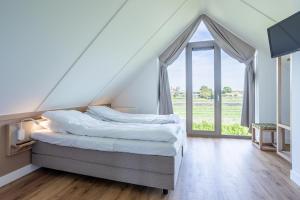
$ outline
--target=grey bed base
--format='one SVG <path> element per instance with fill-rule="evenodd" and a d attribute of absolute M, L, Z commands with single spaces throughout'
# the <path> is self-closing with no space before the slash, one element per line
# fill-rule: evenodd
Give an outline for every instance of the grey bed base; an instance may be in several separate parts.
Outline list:
<path fill-rule="evenodd" d="M 163 156 L 145 155 L 128 153 L 114 152 L 109 152 L 83 149 L 71 147 L 66 147 L 42 142 L 38 141 L 33 147 L 32 152 L 32 163 L 38 166 L 53 169 L 90 176 L 134 184 L 151 187 L 163 189 L 163 193 L 167 194 L 169 190 L 174 190 L 180 167 L 183 155 L 183 149 L 182 147 L 175 157 Z"/>

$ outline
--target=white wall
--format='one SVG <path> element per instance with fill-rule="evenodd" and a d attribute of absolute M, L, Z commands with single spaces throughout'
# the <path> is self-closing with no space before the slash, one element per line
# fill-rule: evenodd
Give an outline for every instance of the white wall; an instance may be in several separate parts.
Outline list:
<path fill-rule="evenodd" d="M 269 52 L 261 51 L 263 50 L 258 50 L 256 60 L 256 118 L 256 122 L 263 122 L 276 123 L 276 60 L 271 58 Z"/>
<path fill-rule="evenodd" d="M 53 87 L 96 34 L 108 21 L 112 15 L 122 4 L 123 0 L 119 0 L 108 2 L 104 0 L 98 1 L 90 1 L 84 4 L 80 1 L 70 1 L 66 0 L 58 1 L 39 1 L 29 0 L 25 2 L 7 1 L 0 1 L 0 75 L 0 115 L 10 114 L 35 111 L 39 105 Z M 64 94 L 60 98 L 70 96 L 66 90 Z M 78 89 L 75 84 L 68 88 Z"/>
<path fill-rule="evenodd" d="M 256 57 L 256 69 L 255 73 L 256 77 L 255 106 L 255 122 L 259 123 L 276 123 L 276 60 L 271 58 L 270 53 L 263 50 L 258 50 Z M 271 134 L 264 134 L 264 142 L 271 142 Z"/>
<path fill-rule="evenodd" d="M 153 59 L 143 67 L 143 68 L 133 81 L 129 84 L 127 88 L 123 90 L 118 97 L 116 97 L 112 103 L 112 107 L 122 111 L 126 111 L 134 113 L 143 113 L 156 114 L 158 106 L 158 77 L 159 73 L 158 68 L 158 59 Z"/>
<path fill-rule="evenodd" d="M 292 162 L 291 179 L 297 183 L 299 186 L 300 184 L 300 133 L 300 103 L 299 105 L 300 96 L 300 52 L 299 52 L 292 54 L 292 61 L 291 88 L 291 125 L 292 147 Z"/>
<path fill-rule="evenodd" d="M 188 24 L 199 14 L 202 6 L 200 0 L 156 0 L 150 1 L 132 0 L 128 1 L 122 0 L 99 0 L 77 1 L 66 0 L 54 1 L 39 1 L 29 0 L 25 2 L 9 1 L 0 1 L 0 95 L 0 115 L 3 115 L 52 109 L 75 107 L 88 105 L 99 99 L 110 99 L 115 94 L 111 94 L 110 85 L 114 86 L 113 91 L 120 90 L 123 86 L 121 79 L 127 80 L 132 73 L 141 70 L 136 66 L 142 66 L 159 51 L 171 40 Z"/>

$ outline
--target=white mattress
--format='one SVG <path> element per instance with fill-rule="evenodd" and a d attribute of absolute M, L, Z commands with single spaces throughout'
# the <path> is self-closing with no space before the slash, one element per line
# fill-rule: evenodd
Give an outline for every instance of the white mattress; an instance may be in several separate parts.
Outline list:
<path fill-rule="evenodd" d="M 150 155 L 171 156 L 175 156 L 179 150 L 181 146 L 185 144 L 185 139 L 186 135 L 185 131 L 181 131 L 182 136 L 174 143 L 164 142 L 147 141 L 137 140 L 130 140 L 122 139 L 106 138 L 96 137 L 82 136 L 65 133 L 56 133 L 49 130 L 40 130 L 32 133 L 31 136 L 34 139 L 39 141 L 57 145 L 87 149 L 103 151 L 118 152 L 122 152 L 140 154 Z"/>

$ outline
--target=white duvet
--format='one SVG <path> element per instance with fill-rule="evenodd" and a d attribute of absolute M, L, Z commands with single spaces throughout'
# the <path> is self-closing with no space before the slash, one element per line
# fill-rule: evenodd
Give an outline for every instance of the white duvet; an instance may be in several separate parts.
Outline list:
<path fill-rule="evenodd" d="M 84 149 L 113 152 L 122 152 L 138 154 L 151 155 L 171 156 L 175 156 L 179 150 L 182 145 L 182 140 L 179 136 L 179 140 L 173 143 L 165 142 L 144 141 L 138 140 L 115 139 L 111 138 L 104 138 L 96 137 L 80 136 L 72 134 L 62 133 L 56 133 L 49 130 L 41 129 L 43 130 L 37 130 L 31 134 L 32 138 L 39 141 L 57 145 L 62 146 L 72 147 Z"/>
<path fill-rule="evenodd" d="M 73 134 L 77 135 L 98 137 L 111 138 L 121 139 L 138 140 L 151 141 L 170 142 L 174 142 L 178 140 L 178 136 L 180 131 L 180 125 L 176 124 L 153 124 L 123 123 L 109 122 L 98 120 L 86 114 L 73 110 L 67 111 L 62 110 L 58 111 L 49 111 L 44 113 L 42 116 L 48 119 L 57 126 L 67 132 Z"/>
<path fill-rule="evenodd" d="M 175 123 L 179 123 L 180 120 L 178 116 L 174 114 L 168 115 L 164 115 L 144 114 L 137 114 L 123 113 L 110 108 L 105 106 L 90 106 L 87 112 L 88 113 L 92 116 L 98 119 L 109 121 L 112 121 L 126 123 L 134 123 L 155 124 L 164 124 Z"/>

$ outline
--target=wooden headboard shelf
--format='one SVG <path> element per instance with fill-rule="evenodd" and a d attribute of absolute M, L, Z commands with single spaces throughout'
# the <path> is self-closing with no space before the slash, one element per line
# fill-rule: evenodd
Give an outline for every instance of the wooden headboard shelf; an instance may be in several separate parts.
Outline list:
<path fill-rule="evenodd" d="M 14 114 L 4 115 L 0 115 L 0 126 L 3 125 L 20 121 L 27 118 L 32 118 L 37 119 L 35 118 L 40 118 L 41 115 L 45 112 L 51 110 L 46 110 L 44 111 L 31 112 L 23 113 Z M 56 110 L 75 110 L 82 111 L 82 112 L 86 111 L 87 107 L 88 106 L 83 106 L 85 107 L 77 107 L 61 109 L 53 109 Z"/>
<path fill-rule="evenodd" d="M 25 119 L 28 118 L 40 118 L 40 117 L 44 112 L 49 111 L 53 111 L 51 110 L 46 110 L 42 111 L 30 112 L 22 113 L 12 114 L 4 115 L 0 115 L 0 126 L 6 124 L 18 121 L 19 120 Z M 73 107 L 69 108 L 53 109 L 54 110 L 77 110 L 83 112 L 87 110 L 88 106 L 83 106 L 81 107 Z M 111 105 L 109 104 L 102 104 L 100 105 L 111 107 Z"/>
<path fill-rule="evenodd" d="M 31 112 L 14 114 L 4 115 L 0 115 L 0 126 L 5 126 L 6 142 L 7 155 L 10 156 L 26 151 L 30 150 L 35 142 L 28 137 L 25 140 L 21 141 L 17 141 L 16 138 L 16 132 L 21 121 L 22 121 L 29 118 L 34 119 L 40 119 L 42 114 L 47 111 L 40 111 L 36 112 Z M 83 112 L 87 110 L 87 106 L 82 106 L 84 107 L 78 107 L 59 109 L 54 109 L 57 110 L 77 110 Z M 31 130 L 29 130 L 32 125 L 33 122 L 27 121 L 29 122 L 22 122 L 23 126 L 25 126 L 26 131 L 25 131 L 28 135 Z M 105 106 L 109 106 L 111 105 L 105 104 Z M 26 128 L 27 124 L 29 128 Z"/>
<path fill-rule="evenodd" d="M 32 127 L 34 122 L 30 121 L 25 121 L 27 122 L 21 122 L 9 124 L 6 125 L 6 139 L 7 137 L 6 146 L 7 156 L 11 156 L 22 152 L 30 150 L 35 142 L 35 141 L 30 138 L 30 134 L 32 130 Z M 25 139 L 21 141 L 17 140 L 17 133 L 19 126 L 20 128 L 20 123 L 22 123 L 22 126 L 25 131 Z"/>

